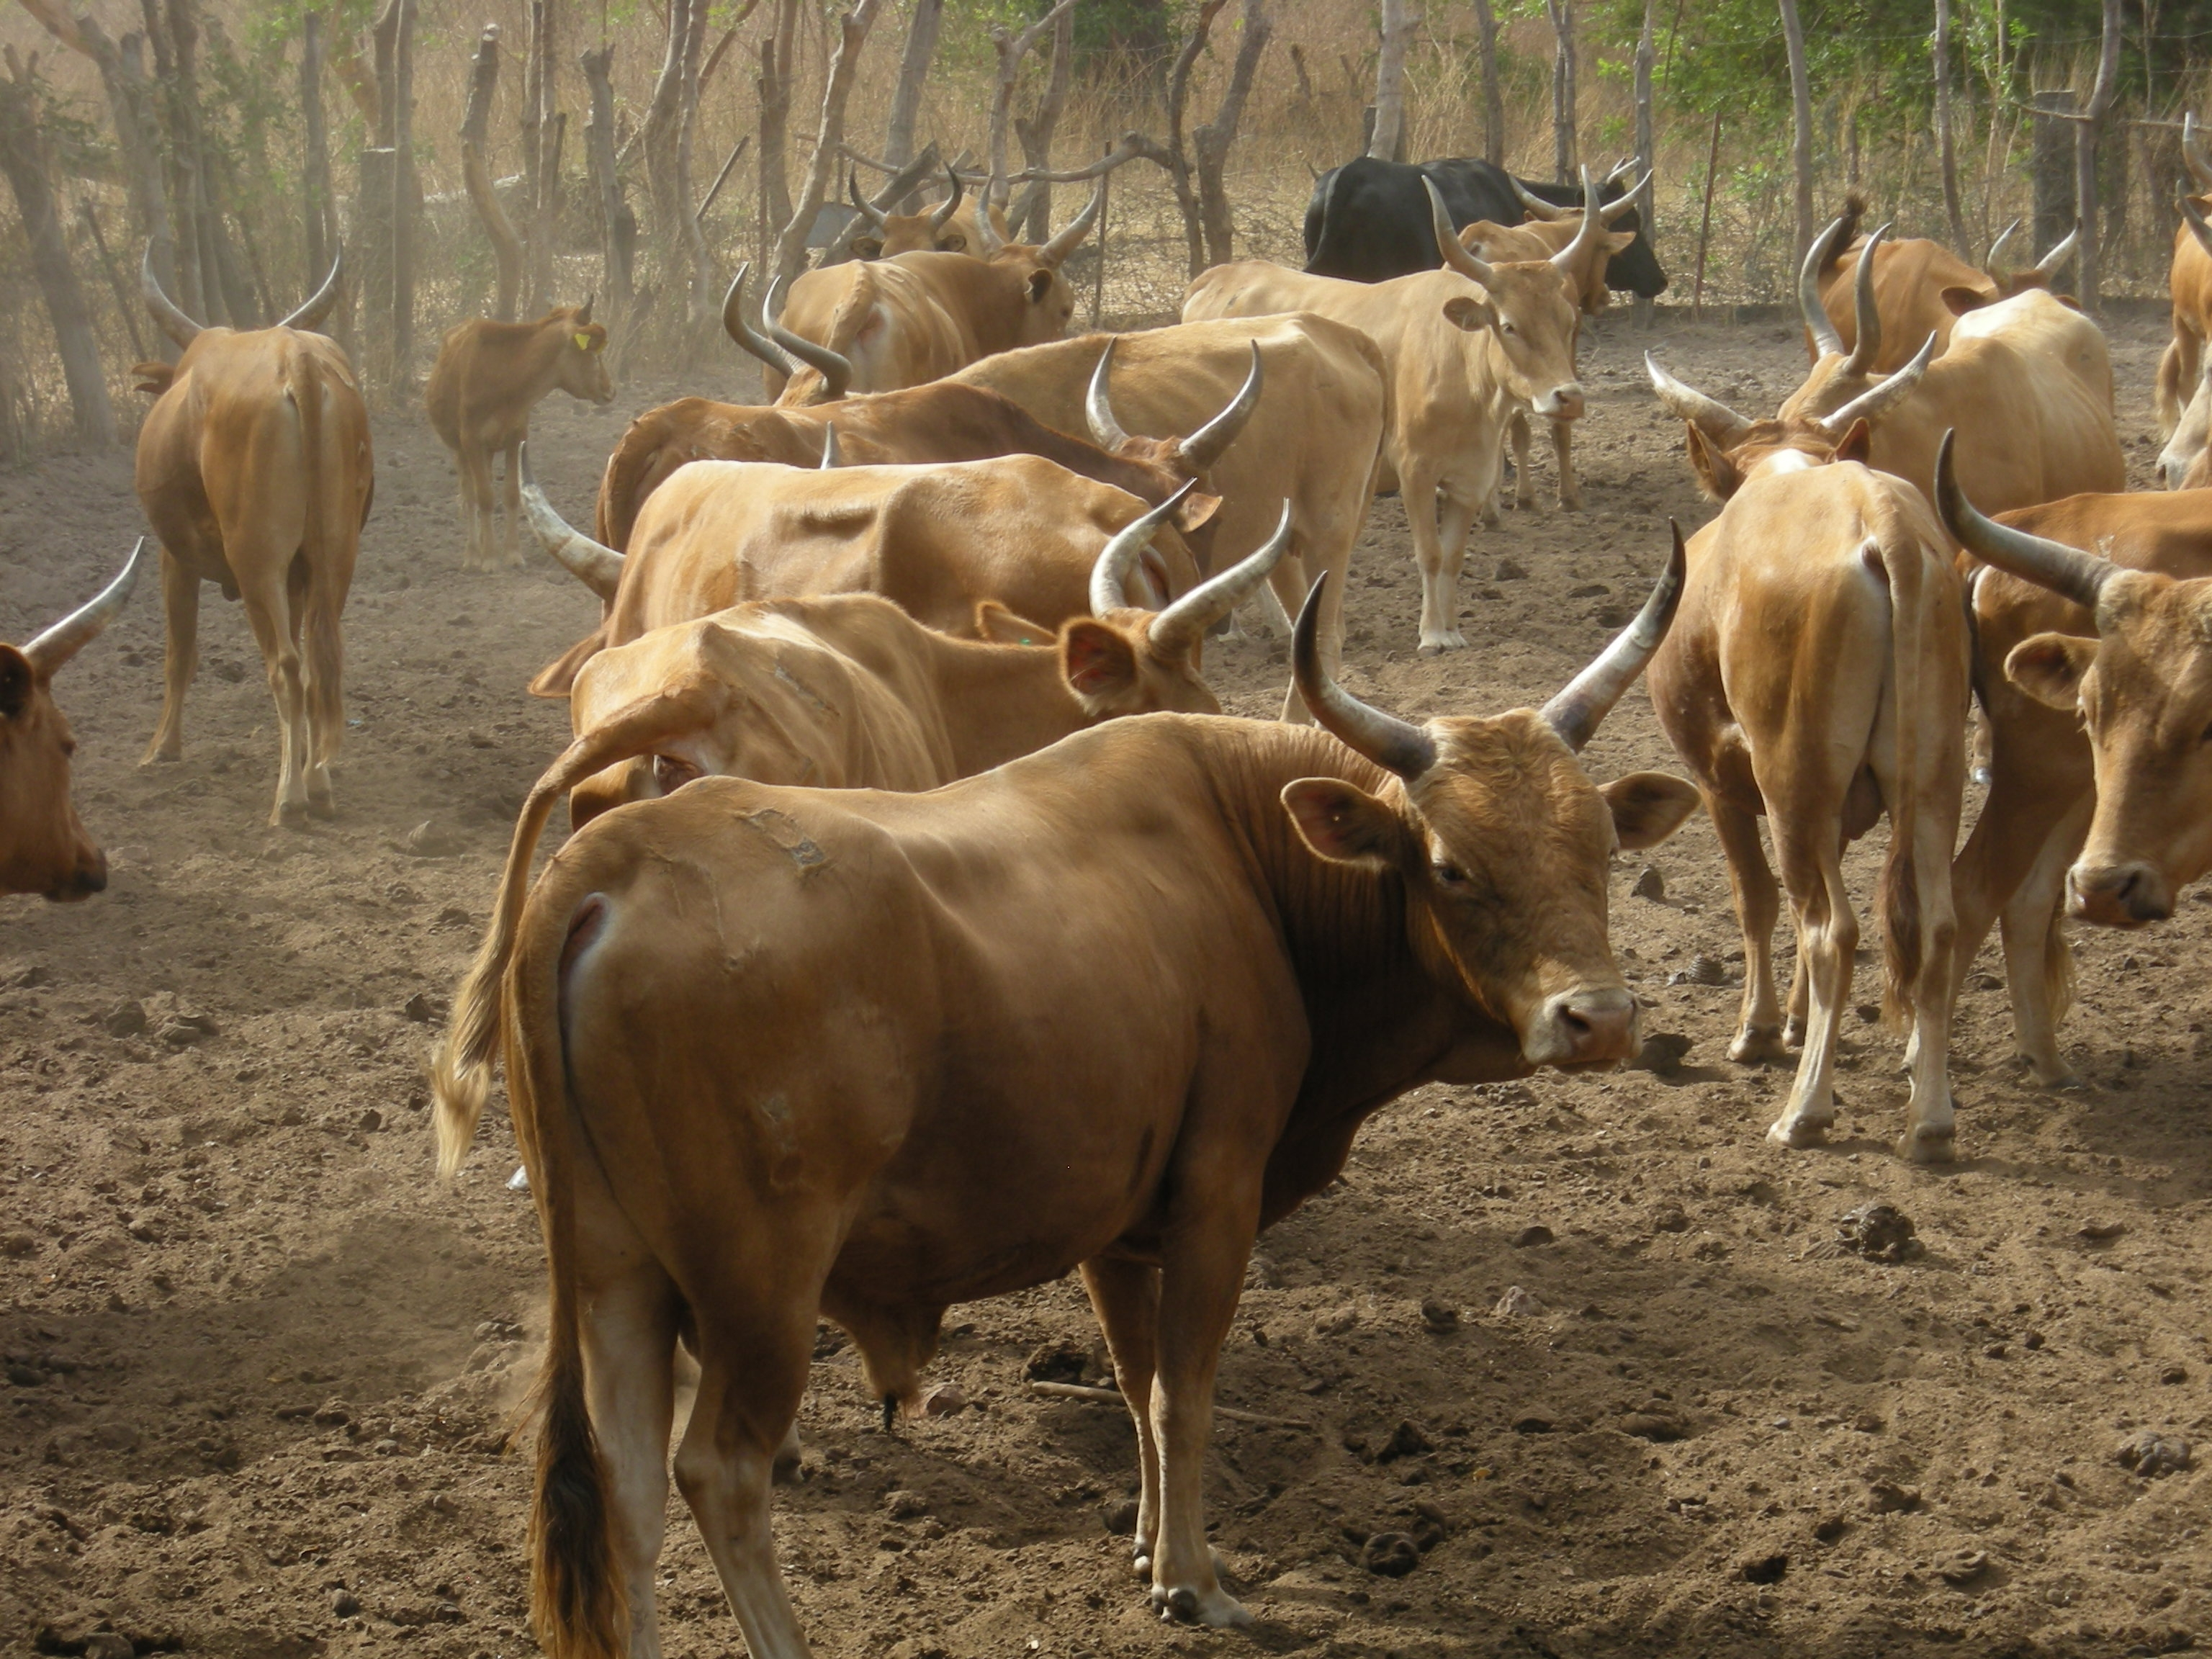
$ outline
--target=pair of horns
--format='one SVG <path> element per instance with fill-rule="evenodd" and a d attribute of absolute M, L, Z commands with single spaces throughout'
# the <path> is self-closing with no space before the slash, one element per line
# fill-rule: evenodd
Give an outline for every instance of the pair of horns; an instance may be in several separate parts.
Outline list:
<path fill-rule="evenodd" d="M 1189 653 L 1215 624 L 1252 596 L 1280 561 L 1291 538 L 1291 504 L 1286 498 L 1278 526 L 1261 546 L 1225 571 L 1199 585 L 1158 612 L 1147 626 L 1148 641 L 1162 653 L 1174 658 Z M 1188 481 L 1163 502 L 1138 518 L 1111 538 L 1094 567 L 1089 588 L 1092 614 L 1102 616 L 1113 610 L 1148 608 L 1133 599 L 1127 587 L 1142 555 L 1162 525 L 1167 522 L 1194 485 Z"/>
<path fill-rule="evenodd" d="M 1106 176 L 1101 175 L 1085 207 L 1072 220 L 1036 250 L 1036 263 L 1054 271 L 1070 257 L 1088 234 L 1103 208 L 1107 187 Z M 991 198 L 988 191 L 975 217 L 981 258 L 990 258 L 1011 244 L 999 235 L 990 209 Z"/>
<path fill-rule="evenodd" d="M 142 259 L 142 295 L 154 320 L 179 348 L 187 347 L 203 331 L 203 325 L 194 321 L 165 294 L 155 272 L 151 258 L 153 248 L 149 243 Z M 321 288 L 305 303 L 275 325 L 312 331 L 318 329 L 337 301 L 343 257 L 341 248 Z"/>
<path fill-rule="evenodd" d="M 1592 198 L 1586 191 L 1583 208 L 1553 204 L 1532 193 L 1519 178 L 1508 174 L 1510 185 L 1528 216 L 1553 222 L 1584 210 Z M 1651 175 L 1649 172 L 1610 202 L 1599 204 L 1598 210 L 1602 221 L 1609 228 L 1632 210 Z M 1635 157 L 1620 163 L 1604 183 L 1609 186 L 1635 166 Z M 1587 181 L 1588 173 L 1584 168 L 1583 176 Z"/>
<path fill-rule="evenodd" d="M 1229 404 L 1206 423 L 1179 441 L 1176 453 L 1177 464 L 1194 476 L 1211 467 L 1243 429 L 1257 406 L 1262 383 L 1261 352 L 1256 339 L 1250 343 L 1250 367 L 1247 378 Z M 1130 440 L 1118 422 L 1111 407 L 1109 382 L 1118 337 L 1109 337 L 1087 387 L 1085 410 L 1093 441 L 1104 449 L 1115 450 Z"/>
<path fill-rule="evenodd" d="M 1496 287 L 1495 268 L 1467 248 L 1460 240 L 1441 194 L 1433 181 L 1424 173 L 1422 181 L 1430 202 L 1432 229 L 1443 265 L 1488 288 Z M 1567 246 L 1551 255 L 1549 263 L 1560 272 L 1572 276 L 1603 231 L 1603 220 L 1596 204 L 1597 195 L 1588 168 L 1581 170 L 1585 204 L 1574 239 Z"/>
<path fill-rule="evenodd" d="M 1999 524 L 1984 515 L 1968 501 L 1956 478 L 1954 452 L 1955 430 L 1947 430 L 1939 447 L 1936 474 L 1936 507 L 1946 531 L 1965 549 L 1990 565 L 2051 591 L 2095 613 L 2103 588 L 2118 571 L 2113 563 L 2073 547 Z"/>
<path fill-rule="evenodd" d="M 803 367 L 812 367 L 823 376 L 822 401 L 836 401 L 845 398 L 854 373 L 852 362 L 840 353 L 794 334 L 773 319 L 785 283 L 781 276 L 771 285 L 763 304 L 761 323 L 767 337 L 750 325 L 744 315 L 744 295 L 750 267 L 749 262 L 739 265 L 722 305 L 722 319 L 726 334 L 739 346 L 788 378 L 795 377 Z"/>
<path fill-rule="evenodd" d="M 1834 377 L 1838 380 L 1867 374 L 1879 356 L 1882 337 L 1881 318 L 1873 288 L 1875 253 L 1893 227 L 1887 222 L 1877 228 L 1862 244 L 1852 277 L 1856 342 L 1847 354 L 1820 297 L 1819 274 L 1836 255 L 1835 244 L 1846 221 L 1839 217 L 1830 223 L 1808 249 L 1800 270 L 1799 297 L 1805 322 L 1821 355 L 1844 357 Z M 1917 388 L 1935 354 L 1938 337 L 1933 331 L 1917 354 L 1906 364 L 1830 414 L 1814 417 L 1814 422 L 1832 436 L 1844 436 L 1857 420 L 1876 421 Z"/>
<path fill-rule="evenodd" d="M 1675 525 L 1669 559 L 1654 590 L 1636 617 L 1539 713 L 1571 750 L 1579 752 L 1662 642 L 1677 611 L 1686 576 L 1686 554 L 1679 525 Z M 1321 665 L 1317 623 L 1328 578 L 1326 574 L 1315 583 L 1296 624 L 1293 653 L 1294 684 L 1317 722 L 1355 751 L 1409 782 L 1424 775 L 1437 762 L 1436 743 L 1425 728 L 1371 708 L 1346 693 Z"/>
<path fill-rule="evenodd" d="M 964 188 L 957 173 L 949 164 L 944 168 L 950 183 L 949 195 L 930 215 L 930 228 L 933 234 L 943 229 L 962 202 Z M 859 190 L 855 173 L 848 169 L 848 193 L 853 204 L 879 235 L 888 231 L 888 216 L 868 201 Z"/>
<path fill-rule="evenodd" d="M 2023 275 L 2049 282 L 2075 253 L 2078 246 L 2081 229 L 2078 221 L 2074 228 L 2039 260 L 2034 262 Z M 2009 223 L 1993 242 L 1983 264 L 1984 273 L 2000 284 L 2016 279 L 2002 266 L 2001 255 L 2024 222 L 2017 218 Z"/>
<path fill-rule="evenodd" d="M 150 538 L 140 537 L 121 572 L 90 601 L 40 633 L 21 649 L 40 680 L 48 679 L 108 626 L 127 601 L 144 564 Z"/>

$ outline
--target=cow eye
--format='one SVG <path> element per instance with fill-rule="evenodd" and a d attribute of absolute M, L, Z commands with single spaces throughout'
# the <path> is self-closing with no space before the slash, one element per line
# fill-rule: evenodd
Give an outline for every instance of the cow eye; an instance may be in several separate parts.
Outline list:
<path fill-rule="evenodd" d="M 1468 875 L 1462 868 L 1449 861 L 1439 860 L 1432 862 L 1432 872 L 1436 879 L 1441 885 L 1449 888 L 1464 888 L 1468 884 Z"/>
<path fill-rule="evenodd" d="M 655 784 L 663 795 L 670 794 L 701 775 L 699 768 L 680 758 L 664 755 L 656 755 L 653 758 Z"/>

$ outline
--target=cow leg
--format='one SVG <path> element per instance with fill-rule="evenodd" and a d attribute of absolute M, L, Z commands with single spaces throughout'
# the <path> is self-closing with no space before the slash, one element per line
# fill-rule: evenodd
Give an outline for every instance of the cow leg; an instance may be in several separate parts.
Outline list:
<path fill-rule="evenodd" d="M 519 527 L 520 516 L 520 448 L 526 434 L 510 441 L 504 451 L 503 497 L 504 514 L 500 533 L 501 553 L 506 566 L 520 569 L 524 562 L 519 545 Z M 488 545 L 485 555 L 489 564 L 490 550 Z"/>
<path fill-rule="evenodd" d="M 1515 506 L 1520 510 L 1531 511 L 1536 507 L 1536 497 L 1531 461 L 1532 442 L 1529 413 L 1524 410 L 1517 410 L 1510 417 L 1509 429 L 1516 470 Z"/>
<path fill-rule="evenodd" d="M 1802 1147 L 1820 1143 L 1835 1117 L 1832 1076 L 1840 1011 L 1848 1000 L 1859 930 L 1832 836 L 1824 833 L 1807 834 L 1800 825 L 1777 817 L 1772 821 L 1784 884 L 1790 892 L 1810 1005 L 1805 1039 L 1791 1094 L 1781 1116 L 1768 1128 L 1767 1139 L 1784 1146 Z M 1816 822 L 1834 823 L 1838 811 L 1820 812 L 1816 805 L 1807 815 Z M 1763 788 L 1770 802 L 1788 797 Z"/>
<path fill-rule="evenodd" d="M 252 573 L 240 578 L 241 595 L 248 620 L 264 658 L 267 683 L 276 710 L 280 750 L 279 781 L 270 823 L 272 827 L 303 827 L 308 811 L 307 772 L 313 757 L 304 678 L 297 637 L 297 626 L 288 601 L 289 562 L 247 550 L 233 561 L 233 568 Z"/>
<path fill-rule="evenodd" d="M 1709 793 L 1705 802 L 1725 855 L 1746 953 L 1744 987 L 1739 1030 L 1729 1050 L 1730 1059 L 1743 1063 L 1758 1063 L 1785 1058 L 1773 973 L 1772 945 L 1779 904 L 1779 890 L 1761 842 L 1757 817 Z"/>
<path fill-rule="evenodd" d="M 2072 958 L 2059 914 L 2066 872 L 2084 843 L 2094 803 L 2093 796 L 2080 799 L 2046 837 L 2030 871 L 2002 912 L 2000 927 L 2014 1021 L 2016 1049 L 2044 1087 L 2068 1089 L 2081 1087 L 2081 1079 L 2066 1060 L 2056 1038 L 2072 994 Z"/>
<path fill-rule="evenodd" d="M 1579 511 L 1583 506 L 1578 479 L 1573 467 L 1572 451 L 1573 422 L 1556 420 L 1549 422 L 1558 477 L 1558 504 L 1563 510 Z"/>
<path fill-rule="evenodd" d="M 1880 900 L 1893 980 L 1888 988 L 1893 1006 L 1902 1001 L 1911 1020 L 1906 1060 L 1911 1080 L 1905 1128 L 1894 1151 L 1912 1163 L 1948 1162 L 1954 1154 L 1954 1108 L 1947 1071 L 1955 983 L 1952 967 L 1957 933 L 1951 878 L 1963 782 L 1964 746 L 1955 724 L 1948 745 L 1940 738 L 1938 720 L 1927 720 L 1915 775 L 1899 775 L 1895 767 L 1894 715 L 1886 708 L 1870 748 L 1870 759 L 1885 801 L 1911 800 L 1911 842 L 1899 845 L 1895 806 L 1891 807 L 1892 845 Z M 1966 697 L 1962 671 L 1953 696 L 1931 696 L 1934 709 L 1956 709 Z M 1895 983 L 1899 956 L 1911 965 L 1908 983 Z"/>
<path fill-rule="evenodd" d="M 1419 651 L 1423 656 L 1465 648 L 1468 642 L 1457 626 L 1458 586 L 1467 535 L 1462 514 L 1448 505 L 1437 476 L 1425 470 L 1407 476 L 1402 492 L 1422 586 Z M 1449 528 L 1439 530 L 1439 516 L 1459 527 L 1455 539 Z"/>
<path fill-rule="evenodd" d="M 2178 315 L 2173 321 L 2172 337 L 2160 358 L 2154 384 L 2154 410 L 2161 443 L 2171 440 L 2198 378 L 2203 343 Z"/>
<path fill-rule="evenodd" d="M 1787 1015 L 1783 1030 L 1783 1040 L 1785 1048 L 1794 1051 L 1802 1049 L 1805 1040 L 1809 999 L 1809 981 L 1806 961 L 1801 943 L 1793 946 L 1792 968 Z"/>
<path fill-rule="evenodd" d="M 1120 1392 L 1130 1408 L 1137 1439 L 1140 1482 L 1139 1513 L 1133 1536 L 1133 1566 L 1139 1577 L 1149 1582 L 1157 1545 L 1161 1500 L 1159 1455 L 1152 1420 L 1160 1285 L 1159 1271 L 1147 1264 L 1100 1257 L 1082 1266 L 1083 1278 L 1094 1312 L 1105 1333 Z"/>
<path fill-rule="evenodd" d="M 182 750 L 182 717 L 185 692 L 195 676 L 198 664 L 197 635 L 201 579 L 163 548 L 161 561 L 166 635 L 163 704 L 156 731 L 139 764 L 179 761 Z"/>
<path fill-rule="evenodd" d="M 465 521 L 465 546 L 462 564 L 465 570 L 488 568 L 491 561 L 490 547 L 493 501 L 489 456 L 479 436 L 464 428 L 458 449 Z"/>

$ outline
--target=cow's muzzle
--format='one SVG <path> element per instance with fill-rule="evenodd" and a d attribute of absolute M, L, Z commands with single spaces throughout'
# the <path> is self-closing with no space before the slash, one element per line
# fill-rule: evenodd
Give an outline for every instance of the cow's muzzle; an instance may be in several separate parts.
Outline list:
<path fill-rule="evenodd" d="M 1565 421 L 1579 419 L 1584 412 L 1585 402 L 1583 388 L 1578 382 L 1570 382 L 1550 389 L 1537 398 L 1534 405 L 1534 412 L 1546 418 Z"/>
<path fill-rule="evenodd" d="M 2172 889 L 2162 873 L 2147 862 L 2133 861 L 2111 865 L 2075 864 L 2068 874 L 2069 914 L 2095 925 L 2132 929 L 2171 918 L 2174 906 Z"/>
<path fill-rule="evenodd" d="M 1633 1058 L 1638 1048 L 1638 1008 L 1632 994 L 1624 988 L 1577 989 L 1549 997 L 1539 1008 L 1522 1036 L 1522 1056 L 1531 1065 L 1577 1066 L 1613 1063 Z"/>
<path fill-rule="evenodd" d="M 104 851 L 95 848 L 88 848 L 80 854 L 76 863 L 70 876 L 42 896 L 51 902 L 72 902 L 82 900 L 103 890 L 107 884 L 107 862 Z"/>

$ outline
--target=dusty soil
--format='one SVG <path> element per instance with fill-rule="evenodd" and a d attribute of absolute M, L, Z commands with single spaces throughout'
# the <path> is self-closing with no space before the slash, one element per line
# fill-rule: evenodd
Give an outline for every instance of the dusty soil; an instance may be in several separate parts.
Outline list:
<path fill-rule="evenodd" d="M 2082 997 L 2064 1036 L 2090 1087 L 2046 1095 L 2014 1074 L 2005 996 L 1990 978 L 1966 995 L 1955 1057 L 1962 1162 L 1943 1172 L 1905 1168 L 1887 1153 L 1905 1095 L 1893 1042 L 1854 1022 L 1832 1146 L 1790 1154 L 1762 1143 L 1788 1075 L 1724 1060 L 1736 991 L 1673 977 L 1734 978 L 1741 965 L 1718 851 L 1701 820 L 1657 855 L 1664 899 L 1631 896 L 1639 863 L 1617 870 L 1614 940 L 1658 1030 L 1689 1042 L 1676 1069 L 1413 1094 L 1370 1125 L 1341 1184 L 1266 1237 L 1223 1369 L 1222 1403 L 1282 1422 L 1222 1421 L 1209 1480 L 1218 1551 L 1260 1625 L 1249 1637 L 1166 1630 L 1148 1614 L 1111 1525 L 1133 1485 L 1131 1431 L 1118 1408 L 1034 1395 L 1027 1367 L 1097 1381 L 1097 1334 L 1073 1282 L 953 1311 L 935 1376 L 960 1383 L 970 1408 L 883 1433 L 833 1333 L 806 1405 L 805 1480 L 778 1496 L 781 1543 L 805 1621 L 823 1654 L 1845 1655 L 2166 1652 L 2212 1638 L 2204 1474 L 2139 1478 L 2114 1455 L 2140 1429 L 2204 1438 L 2211 1369 L 2212 1145 L 2203 1114 L 2204 908 L 2148 936 L 2082 938 Z M 0 943 L 0 1651 L 186 1653 L 507 1655 L 526 1652 L 520 1548 L 529 1470 L 502 1438 L 530 1368 L 542 1288 L 534 1224 L 497 1111 L 456 1190 L 433 1182 L 418 1066 L 484 918 L 512 809 L 565 732 L 565 710 L 522 696 L 523 681 L 591 622 L 595 602 L 555 569 L 463 576 L 449 464 L 418 418 L 380 420 L 378 500 L 348 617 L 350 731 L 336 823 L 292 834 L 263 828 L 275 777 L 270 705 L 240 615 L 210 597 L 183 763 L 135 769 L 157 709 L 161 618 L 154 585 L 60 684 L 80 738 L 80 804 L 114 858 L 111 890 L 76 908 L 12 902 Z M 1771 408 L 1802 365 L 1794 329 L 1632 328 L 1624 315 L 1588 343 L 1587 514 L 1510 514 L 1470 555 L 1465 654 L 1415 657 L 1417 596 L 1399 504 L 1379 503 L 1350 595 L 1352 684 L 1402 712 L 1490 711 L 1547 695 L 1643 594 L 1674 516 L 1705 515 L 1637 368 L 1645 343 L 1717 396 Z M 0 476 L 0 635 L 20 639 L 105 579 L 140 526 L 125 459 L 108 456 Z M 703 1659 L 741 1650 L 688 1516 L 677 1511 L 665 1560 L 667 1651 Z M 555 404 L 539 421 L 540 467 L 579 521 L 618 420 Z M 1891 1264 L 1830 1249 L 1839 1216 L 1871 1200 L 1907 1213 L 1925 1251 Z M 1280 647 L 1231 641 L 1210 664 L 1235 713 L 1261 714 L 1280 695 Z M 2153 324 L 2126 322 L 2115 344 L 2130 454 L 2147 481 Z M 1592 747 L 1598 775 L 1671 760 L 1638 693 Z M 751 377 L 731 362 L 684 388 L 739 395 Z M 623 414 L 667 393 L 629 388 Z"/>

